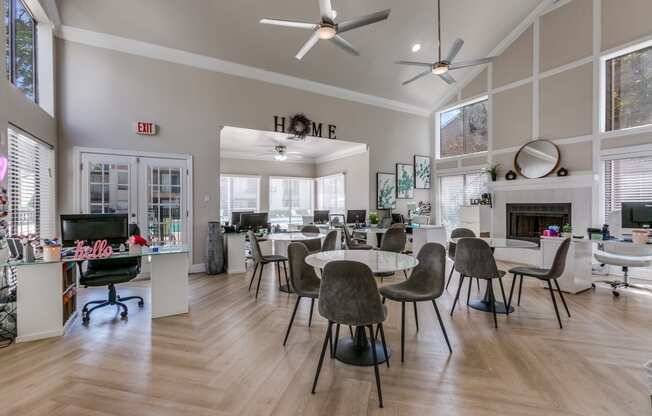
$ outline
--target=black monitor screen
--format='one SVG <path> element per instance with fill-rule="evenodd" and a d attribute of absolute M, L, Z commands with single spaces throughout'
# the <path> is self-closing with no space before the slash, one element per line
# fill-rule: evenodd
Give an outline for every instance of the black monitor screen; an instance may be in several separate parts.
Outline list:
<path fill-rule="evenodd" d="M 347 217 L 346 222 L 350 224 L 358 224 L 365 223 L 366 221 L 366 210 L 348 210 L 347 213 Z"/>
<path fill-rule="evenodd" d="M 652 201 L 648 202 L 622 202 L 622 228 L 652 228 Z"/>
<path fill-rule="evenodd" d="M 240 225 L 241 221 L 241 215 L 244 214 L 250 214 L 254 212 L 252 211 L 233 211 L 231 214 L 231 225 L 235 226 Z"/>
<path fill-rule="evenodd" d="M 315 224 L 324 224 L 329 222 L 329 211 L 327 210 L 315 210 L 314 213 L 314 217 L 313 219 Z"/>
<path fill-rule="evenodd" d="M 244 229 L 255 228 L 262 228 L 267 227 L 268 223 L 268 213 L 246 213 L 241 215 L 241 219 L 240 228 L 246 228 Z"/>
<path fill-rule="evenodd" d="M 92 242 L 100 240 L 105 240 L 112 245 L 118 245 L 126 242 L 128 238 L 128 214 L 90 214 L 88 215 L 61 215 L 61 231 L 62 245 L 65 247 L 73 247 L 78 240 Z"/>

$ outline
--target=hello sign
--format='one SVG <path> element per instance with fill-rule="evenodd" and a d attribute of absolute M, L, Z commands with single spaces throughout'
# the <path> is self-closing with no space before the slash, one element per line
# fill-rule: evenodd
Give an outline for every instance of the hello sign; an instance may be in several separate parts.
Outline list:
<path fill-rule="evenodd" d="M 99 240 L 94 243 L 93 246 L 85 246 L 83 241 L 77 241 L 74 253 L 74 260 L 86 260 L 101 259 L 111 257 L 113 253 L 113 250 L 106 240 Z"/>

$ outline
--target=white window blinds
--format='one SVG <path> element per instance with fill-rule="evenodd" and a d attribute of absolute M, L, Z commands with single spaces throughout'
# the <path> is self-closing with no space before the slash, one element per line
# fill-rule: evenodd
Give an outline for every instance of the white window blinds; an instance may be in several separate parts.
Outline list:
<path fill-rule="evenodd" d="M 54 151 L 49 147 L 30 137 L 12 129 L 9 129 L 8 155 L 9 159 L 8 186 L 8 194 L 10 214 L 8 223 L 11 236 L 37 234 L 41 239 L 54 237 L 55 198 L 54 193 Z"/>
<path fill-rule="evenodd" d="M 471 199 L 480 198 L 481 194 L 486 192 L 487 174 L 482 172 L 447 176 L 441 176 L 439 182 L 439 208 L 440 222 L 445 226 L 448 233 L 459 226 L 460 216 L 460 209 L 462 206 L 469 205 Z"/>
<path fill-rule="evenodd" d="M 270 206 L 269 215 L 269 221 L 274 224 L 285 226 L 288 224 L 302 224 L 302 217 L 313 215 L 314 178 L 294 178 L 270 177 L 269 188 L 269 202 Z"/>
<path fill-rule="evenodd" d="M 317 191 L 317 209 L 322 210 L 329 210 L 331 214 L 344 214 L 346 209 L 345 178 L 343 173 L 321 177 L 316 179 Z"/>
<path fill-rule="evenodd" d="M 230 221 L 232 211 L 258 211 L 260 208 L 260 177 L 254 176 L 248 176 L 226 175 L 220 175 L 220 215 L 222 223 Z"/>
<path fill-rule="evenodd" d="M 604 183 L 605 219 L 613 211 L 621 210 L 621 206 L 622 202 L 643 202 L 652 201 L 652 156 L 641 157 L 607 160 L 604 161 Z"/>

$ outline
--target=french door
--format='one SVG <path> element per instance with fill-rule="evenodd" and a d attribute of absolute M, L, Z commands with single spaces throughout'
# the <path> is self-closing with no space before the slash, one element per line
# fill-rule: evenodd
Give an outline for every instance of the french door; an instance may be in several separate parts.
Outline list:
<path fill-rule="evenodd" d="M 189 178 L 189 162 L 185 159 L 127 156 L 112 154 L 92 153 L 81 153 L 81 176 L 80 209 L 82 213 L 96 214 L 109 213 L 128 214 L 130 222 L 138 224 L 143 236 L 154 243 L 167 244 L 190 244 L 188 194 L 190 189 Z"/>

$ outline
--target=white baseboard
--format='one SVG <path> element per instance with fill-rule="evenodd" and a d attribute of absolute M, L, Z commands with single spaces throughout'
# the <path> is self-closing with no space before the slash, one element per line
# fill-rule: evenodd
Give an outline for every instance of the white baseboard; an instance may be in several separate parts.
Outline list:
<path fill-rule="evenodd" d="M 200 263 L 198 264 L 192 264 L 190 268 L 190 274 L 205 273 L 207 268 L 206 263 Z"/>

